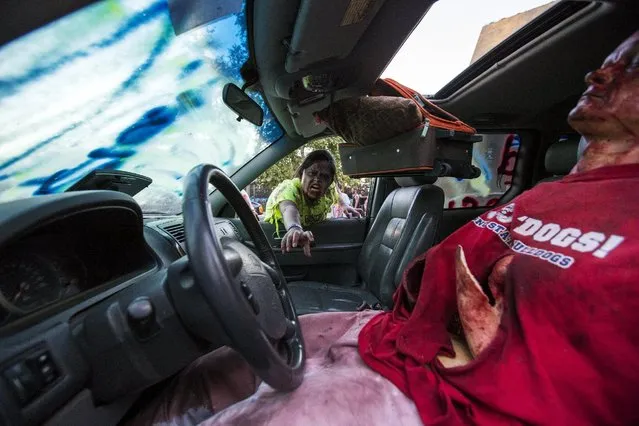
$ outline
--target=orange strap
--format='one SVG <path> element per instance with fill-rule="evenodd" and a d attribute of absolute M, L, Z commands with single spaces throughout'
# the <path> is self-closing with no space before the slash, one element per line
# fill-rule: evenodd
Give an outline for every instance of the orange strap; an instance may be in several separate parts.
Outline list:
<path fill-rule="evenodd" d="M 457 131 L 474 134 L 476 130 L 459 119 L 428 100 L 418 92 L 401 84 L 392 78 L 379 79 L 402 96 L 415 102 L 425 118 L 429 120 L 431 126 Z"/>

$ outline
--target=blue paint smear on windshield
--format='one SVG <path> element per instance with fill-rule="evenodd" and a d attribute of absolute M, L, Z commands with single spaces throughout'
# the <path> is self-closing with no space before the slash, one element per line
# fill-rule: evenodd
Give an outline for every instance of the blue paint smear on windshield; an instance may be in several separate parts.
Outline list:
<path fill-rule="evenodd" d="M 110 47 L 124 39 L 128 35 L 142 26 L 168 12 L 167 2 L 160 1 L 153 4 L 146 9 L 134 15 L 120 26 L 113 34 L 98 42 L 90 45 L 88 48 L 79 50 L 63 56 L 48 65 L 36 66 L 23 75 L 7 79 L 0 79 L 0 97 L 7 94 L 12 94 L 23 85 L 54 72 L 61 67 L 70 65 L 75 60 L 87 57 L 95 53 L 95 49 L 102 49 Z"/>
<path fill-rule="evenodd" d="M 162 187 L 178 196 L 182 194 L 181 180 L 189 169 L 199 162 L 208 161 L 231 173 L 284 133 L 260 95 L 250 93 L 265 110 L 265 124 L 260 128 L 247 128 L 246 123 L 236 124 L 232 113 L 220 103 L 221 87 L 229 81 L 241 84 L 239 69 L 248 57 L 245 11 L 176 38 L 171 27 L 166 0 L 138 4 L 143 1 L 107 0 L 66 17 L 62 21 L 82 23 L 99 37 L 73 32 L 74 25 L 59 26 L 55 23 L 0 48 L 0 64 L 12 63 L 11 45 L 15 45 L 24 61 L 17 67 L 0 67 L 0 172 L 0 201 L 29 195 L 19 188 L 31 188 L 31 194 L 39 195 L 62 191 L 94 169 L 120 169 L 148 175 L 154 179 L 153 189 Z M 188 34 L 199 32 L 194 38 Z"/>
<path fill-rule="evenodd" d="M 104 158 L 118 158 L 120 159 L 130 157 L 135 154 L 135 150 L 130 149 L 108 148 L 99 148 L 90 152 L 88 155 L 89 158 L 99 159 Z"/>
<path fill-rule="evenodd" d="M 191 62 L 184 67 L 178 77 L 180 79 L 182 79 L 192 74 L 193 73 L 202 66 L 204 65 L 204 61 L 198 59 Z"/>
<path fill-rule="evenodd" d="M 171 30 L 167 27 L 158 39 L 146 60 L 123 82 L 118 90 L 113 96 L 113 98 L 117 98 L 122 93 L 134 87 L 134 86 L 140 79 L 153 65 L 157 58 L 168 46 L 171 39 L 170 38 Z"/>
<path fill-rule="evenodd" d="M 149 70 L 154 61 L 167 46 L 168 42 L 167 33 L 158 39 L 149 56 L 135 71 L 132 75 L 127 78 L 121 85 L 119 89 L 112 95 L 110 99 L 99 108 L 93 116 L 97 116 L 104 111 L 104 109 L 117 99 L 125 92 L 134 86 L 137 81 L 144 75 L 145 71 Z M 76 122 L 55 135 L 40 142 L 24 153 L 10 159 L 4 163 L 0 164 L 0 171 L 27 157 L 35 152 L 60 138 L 77 127 L 82 122 Z M 34 194 L 41 193 L 37 189 Z"/>
<path fill-rule="evenodd" d="M 159 133 L 174 122 L 177 118 L 178 112 L 177 108 L 171 107 L 163 106 L 157 107 L 149 111 L 135 123 L 131 126 L 123 131 L 116 139 L 116 144 L 123 145 L 140 145 Z"/>

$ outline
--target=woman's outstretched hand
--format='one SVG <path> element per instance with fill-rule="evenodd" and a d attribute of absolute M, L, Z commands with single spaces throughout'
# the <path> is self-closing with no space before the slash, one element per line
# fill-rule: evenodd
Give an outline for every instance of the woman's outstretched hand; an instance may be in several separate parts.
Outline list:
<path fill-rule="evenodd" d="M 304 256 L 311 257 L 311 252 L 310 247 L 312 242 L 314 242 L 314 237 L 311 231 L 304 231 L 299 227 L 291 227 L 284 236 L 281 243 L 281 247 L 282 253 L 286 253 L 297 247 L 303 247 Z"/>

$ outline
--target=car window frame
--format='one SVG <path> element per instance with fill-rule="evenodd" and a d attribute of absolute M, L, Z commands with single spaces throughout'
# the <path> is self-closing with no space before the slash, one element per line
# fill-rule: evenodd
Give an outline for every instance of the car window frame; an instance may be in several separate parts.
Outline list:
<path fill-rule="evenodd" d="M 530 149 L 530 147 L 523 148 L 525 138 L 527 144 L 532 136 L 532 132 L 523 130 L 501 129 L 477 129 L 476 134 L 481 135 L 492 135 L 497 134 L 501 135 L 516 134 L 519 136 L 520 144 L 516 157 L 510 186 L 504 192 L 494 204 L 490 205 L 468 206 L 467 207 L 461 206 L 449 207 L 446 202 L 443 211 L 477 209 L 483 209 L 487 210 L 497 205 L 500 205 L 516 196 L 523 191 L 523 184 L 517 176 L 523 172 L 520 166 L 522 159 Z M 469 197 L 473 194 L 467 194 Z"/>

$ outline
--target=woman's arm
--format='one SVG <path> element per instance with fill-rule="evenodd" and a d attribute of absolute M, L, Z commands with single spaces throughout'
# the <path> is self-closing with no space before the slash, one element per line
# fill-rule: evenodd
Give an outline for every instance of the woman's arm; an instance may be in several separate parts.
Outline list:
<path fill-rule="evenodd" d="M 300 214 L 295 203 L 291 201 L 286 200 L 280 202 L 278 206 L 281 213 L 284 224 L 287 231 L 292 227 L 297 227 L 302 230 Z"/>
<path fill-rule="evenodd" d="M 294 248 L 299 246 L 303 248 L 304 254 L 309 257 L 311 256 L 310 247 L 311 243 L 315 240 L 313 234 L 309 231 L 304 231 L 301 225 L 301 220 L 298 208 L 292 201 L 284 200 L 277 205 L 281 213 L 284 224 L 287 231 L 282 240 L 281 245 L 282 253 L 289 252 Z"/>

